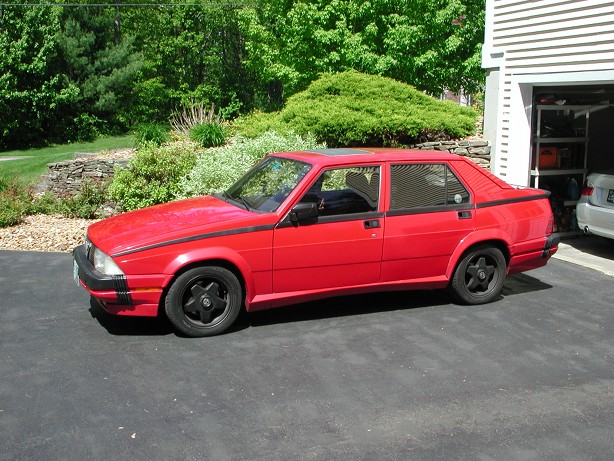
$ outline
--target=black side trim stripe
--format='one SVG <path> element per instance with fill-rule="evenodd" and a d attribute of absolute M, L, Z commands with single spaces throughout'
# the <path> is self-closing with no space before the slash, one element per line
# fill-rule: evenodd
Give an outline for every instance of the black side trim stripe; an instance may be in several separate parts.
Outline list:
<path fill-rule="evenodd" d="M 262 231 L 273 230 L 275 226 L 273 225 L 263 225 L 261 226 L 254 226 L 236 229 L 214 232 L 187 237 L 184 238 L 171 240 L 128 250 L 112 255 L 114 258 L 152 249 L 177 244 L 219 237 L 249 233 Z"/>
<path fill-rule="evenodd" d="M 436 206 L 420 207 L 397 209 L 388 211 L 386 214 L 387 217 L 392 217 L 409 215 L 430 213 L 452 211 L 459 211 L 470 210 L 474 209 L 474 205 L 470 203 L 469 204 L 453 205 L 444 205 Z"/>
<path fill-rule="evenodd" d="M 360 221 L 368 220 L 369 219 L 384 218 L 386 214 L 379 212 L 366 212 L 362 213 L 359 213 L 324 216 L 320 216 L 312 222 L 298 224 L 298 226 L 291 221 L 288 214 L 276 227 L 276 229 L 281 229 L 290 227 L 307 226 L 311 226 L 321 224 L 335 223 L 339 222 Z"/>
<path fill-rule="evenodd" d="M 513 198 L 486 202 L 480 203 L 476 205 L 476 208 L 484 208 L 488 207 L 508 204 L 515 203 L 537 200 L 545 199 L 549 198 L 550 194 L 548 191 L 544 191 L 543 194 Z"/>

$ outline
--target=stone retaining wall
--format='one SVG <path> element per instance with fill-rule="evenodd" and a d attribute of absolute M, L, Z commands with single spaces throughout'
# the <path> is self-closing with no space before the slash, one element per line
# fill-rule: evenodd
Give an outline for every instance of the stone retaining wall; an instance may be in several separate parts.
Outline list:
<path fill-rule="evenodd" d="M 491 157 L 490 155 L 491 149 L 487 141 L 479 140 L 467 140 L 465 141 L 451 141 L 429 142 L 423 143 L 412 147 L 416 149 L 443 151 L 458 155 L 465 156 L 479 165 L 487 169 L 490 169 Z"/>
<path fill-rule="evenodd" d="M 48 164 L 49 172 L 46 178 L 45 189 L 58 195 L 74 195 L 79 193 L 83 181 L 103 181 L 112 178 L 116 165 L 125 166 L 128 160 L 120 159 L 122 160 L 115 159 L 79 158 L 74 160 L 68 160 L 56 163 Z"/>
<path fill-rule="evenodd" d="M 128 161 L 127 159 L 99 158 L 86 157 L 49 164 L 49 171 L 46 182 L 46 189 L 58 195 L 74 195 L 78 193 L 84 180 L 91 180 L 100 181 L 112 178 L 116 164 L 125 167 Z M 490 147 L 486 141 L 478 140 L 469 140 L 465 141 L 443 141 L 423 143 L 413 146 L 414 149 L 443 151 L 467 157 L 484 168 L 490 169 Z"/>

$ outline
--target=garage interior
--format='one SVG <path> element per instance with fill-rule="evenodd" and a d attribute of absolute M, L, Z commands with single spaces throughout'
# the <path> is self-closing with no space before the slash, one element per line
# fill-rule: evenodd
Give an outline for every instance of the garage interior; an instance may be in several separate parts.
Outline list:
<path fill-rule="evenodd" d="M 532 122 L 532 141 L 531 186 L 551 191 L 551 201 L 555 217 L 555 231 L 562 235 L 579 233 L 575 219 L 575 205 L 579 197 L 584 180 L 589 173 L 614 169 L 614 85 L 586 85 L 588 86 L 534 87 Z"/>

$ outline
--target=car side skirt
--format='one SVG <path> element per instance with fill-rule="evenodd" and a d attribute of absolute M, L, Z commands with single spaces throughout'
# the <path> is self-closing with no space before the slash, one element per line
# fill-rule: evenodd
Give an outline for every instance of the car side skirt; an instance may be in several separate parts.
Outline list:
<path fill-rule="evenodd" d="M 251 312 L 291 305 L 339 296 L 347 296 L 371 293 L 392 291 L 440 289 L 444 288 L 448 285 L 449 281 L 446 277 L 442 276 L 411 280 L 405 280 L 356 286 L 339 289 L 327 289 L 304 291 L 277 293 L 256 296 L 250 301 L 246 301 L 246 311 Z"/>

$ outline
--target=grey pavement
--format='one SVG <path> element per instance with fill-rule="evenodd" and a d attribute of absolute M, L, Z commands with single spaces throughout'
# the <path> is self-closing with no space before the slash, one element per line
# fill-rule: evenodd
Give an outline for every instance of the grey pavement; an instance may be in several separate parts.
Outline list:
<path fill-rule="evenodd" d="M 597 236 L 579 236 L 579 237 L 564 239 L 559 246 L 559 249 L 554 256 L 555 258 L 599 271 L 610 276 L 614 276 L 614 240 L 604 238 Z"/>
<path fill-rule="evenodd" d="M 247 315 L 230 334 L 204 339 L 185 339 L 174 334 L 164 319 L 115 318 L 104 314 L 72 280 L 72 261 L 68 254 L 0 251 L 0 460 L 116 459 L 153 460 L 476 460 L 611 460 L 614 449 L 614 342 L 613 278 L 604 273 L 555 259 L 543 268 L 509 278 L 501 298 L 490 304 L 472 307 L 452 305 L 445 293 L 422 291 L 347 297 Z"/>

